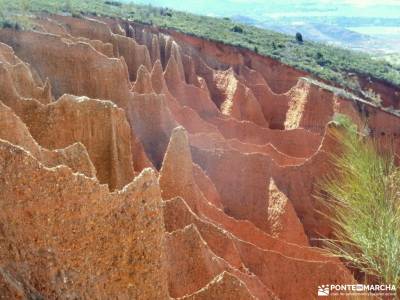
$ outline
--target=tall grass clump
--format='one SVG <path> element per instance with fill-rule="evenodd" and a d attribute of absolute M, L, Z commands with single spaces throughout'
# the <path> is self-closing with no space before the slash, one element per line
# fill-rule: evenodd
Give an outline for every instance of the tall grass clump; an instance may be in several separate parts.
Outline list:
<path fill-rule="evenodd" d="M 394 284 L 398 287 L 400 283 L 400 169 L 395 165 L 393 153 L 383 151 L 375 141 L 362 135 L 346 116 L 340 115 L 335 120 L 337 126 L 332 133 L 342 146 L 342 151 L 332 157 L 336 169 L 322 181 L 321 186 L 328 198 L 324 203 L 328 208 L 334 231 L 334 238 L 322 240 L 330 254 L 340 258 L 365 275 L 364 281 L 371 283 Z"/>

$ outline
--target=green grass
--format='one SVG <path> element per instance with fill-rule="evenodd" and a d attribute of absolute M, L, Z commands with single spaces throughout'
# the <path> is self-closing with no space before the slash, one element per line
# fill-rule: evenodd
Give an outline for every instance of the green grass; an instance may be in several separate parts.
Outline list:
<path fill-rule="evenodd" d="M 296 68 L 310 73 L 316 77 L 341 86 L 359 94 L 360 88 L 355 81 L 350 79 L 351 72 L 377 79 L 396 86 L 400 86 L 400 66 L 387 61 L 374 59 L 368 54 L 344 49 L 308 41 L 297 43 L 295 36 L 290 36 L 246 25 L 234 23 L 228 18 L 217 18 L 202 16 L 176 11 L 170 9 L 124 3 L 116 1 L 88 0 L 84 1 L 76 0 L 59 1 L 53 0 L 33 0 L 28 2 L 28 11 L 35 13 L 41 12 L 60 13 L 71 13 L 76 16 L 83 14 L 116 17 L 147 24 L 152 24 L 164 28 L 172 29 L 209 40 L 217 41 L 227 44 L 246 48 L 263 55 L 271 57 Z M 20 13 L 22 0 L 13 1 L 1 0 L 3 12 L 7 11 L 9 17 Z"/>
<path fill-rule="evenodd" d="M 329 250 L 331 254 L 339 257 L 368 276 L 372 282 L 377 279 L 382 284 L 400 285 L 400 168 L 395 166 L 393 154 L 380 151 L 378 145 L 369 139 L 362 136 L 347 117 L 340 115 L 335 120 L 341 129 L 334 130 L 333 136 L 343 144 L 343 153 L 333 156 L 336 168 L 334 172 L 324 180 L 321 186 L 328 196 L 328 201 L 324 199 L 324 204 L 328 207 L 333 224 L 335 239 L 324 240 L 325 247 Z"/>
<path fill-rule="evenodd" d="M 380 59 L 381 58 L 387 61 L 393 65 L 399 67 L 400 67 L 400 54 L 393 54 L 395 53 L 391 54 L 382 55 L 378 58 L 376 59 Z"/>

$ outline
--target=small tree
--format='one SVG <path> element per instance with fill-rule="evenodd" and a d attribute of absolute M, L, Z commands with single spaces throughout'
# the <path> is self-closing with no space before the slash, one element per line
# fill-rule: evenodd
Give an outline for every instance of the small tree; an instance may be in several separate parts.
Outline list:
<path fill-rule="evenodd" d="M 241 26 L 237 25 L 236 25 L 230 30 L 237 33 L 243 33 L 243 28 Z"/>
<path fill-rule="evenodd" d="M 299 32 L 297 32 L 295 36 L 296 37 L 296 41 L 301 44 L 303 43 L 303 38 L 301 33 Z"/>

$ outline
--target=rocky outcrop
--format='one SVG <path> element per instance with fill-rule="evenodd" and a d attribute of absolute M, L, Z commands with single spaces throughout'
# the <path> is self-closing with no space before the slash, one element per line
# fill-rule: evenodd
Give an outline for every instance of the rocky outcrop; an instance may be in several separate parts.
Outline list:
<path fill-rule="evenodd" d="M 216 125 L 218 129 L 225 138 L 230 139 L 234 138 L 244 143 L 260 145 L 272 144 L 278 151 L 289 156 L 300 158 L 308 157 L 314 154 L 317 150 L 321 142 L 321 135 L 300 128 L 291 130 L 273 130 L 261 127 L 253 123 L 246 121 L 239 121 L 232 119 L 215 118 L 210 120 L 212 124 Z"/>
<path fill-rule="evenodd" d="M 305 72 L 300 71 L 269 58 L 258 55 L 249 50 L 243 49 L 239 49 L 233 46 L 225 45 L 221 43 L 209 41 L 196 37 L 187 35 L 171 30 L 164 30 L 162 31 L 172 36 L 179 44 L 185 53 L 190 53 L 192 57 L 200 58 L 210 66 L 216 69 L 222 69 L 230 66 L 237 67 L 246 65 L 262 74 L 266 81 L 275 93 L 283 93 L 287 91 L 296 84 L 299 77 L 306 75 Z"/>
<path fill-rule="evenodd" d="M 183 297 L 182 296 L 182 300 L 190 300 L 194 299 L 205 300 L 226 300 L 234 298 L 239 300 L 256 299 L 250 293 L 245 285 L 238 278 L 229 273 L 225 271 L 217 276 L 209 283 L 205 287 L 198 291 L 193 294 Z"/>
<path fill-rule="evenodd" d="M 325 130 L 325 125 L 333 118 L 334 100 L 334 95 L 330 92 L 316 86 L 302 79 L 289 93 L 289 100 L 285 123 L 285 129 L 303 128 L 314 132 L 321 133 Z"/>
<path fill-rule="evenodd" d="M 233 73 L 232 68 L 225 72 L 219 72 L 215 77 L 216 84 L 218 88 L 224 96 L 225 99 L 220 108 L 223 114 L 233 117 L 239 120 L 247 120 L 261 126 L 268 126 L 268 125 L 262 113 L 260 105 L 250 89 L 238 81 Z"/>
<path fill-rule="evenodd" d="M 151 58 L 147 47 L 140 45 L 138 45 L 136 41 L 130 38 L 126 37 L 126 33 L 122 28 L 119 23 L 107 21 L 107 23 L 102 21 L 88 18 L 79 19 L 63 16 L 54 16 L 55 19 L 66 27 L 71 35 L 76 36 L 82 36 L 91 40 L 98 40 L 104 43 L 108 43 L 113 45 L 114 57 L 123 57 L 128 67 L 129 77 L 131 81 L 135 81 L 137 72 L 140 66 L 144 65 L 147 69 L 151 69 Z M 111 28 L 108 27 L 106 23 L 110 24 Z"/>
<path fill-rule="evenodd" d="M 194 164 L 193 165 L 193 169 L 192 169 L 195 182 L 195 183 L 203 194 L 204 195 L 206 200 L 213 205 L 218 208 L 222 208 L 221 199 L 219 194 L 214 184 L 204 171 L 198 165 Z"/>
<path fill-rule="evenodd" d="M 280 197 L 288 197 L 293 205 L 308 235 L 313 236 L 320 234 L 328 235 L 329 231 L 322 217 L 317 211 L 319 207 L 314 196 L 318 191 L 316 185 L 319 178 L 328 173 L 331 166 L 328 153 L 334 151 L 331 140 L 325 138 L 319 150 L 308 159 L 298 165 L 278 165 L 269 156 L 259 153 L 242 153 L 234 149 L 224 148 L 217 149 L 203 148 L 202 145 L 192 147 L 193 160 L 205 170 L 215 185 L 220 195 L 226 213 L 238 219 L 249 220 L 262 229 L 271 233 L 267 215 L 268 207 L 273 208 L 275 204 L 271 203 L 271 197 L 278 196 L 276 200 L 281 201 Z M 269 193 L 267 187 L 270 183 L 272 177 L 279 191 Z M 232 172 L 236 174 L 242 174 L 242 176 L 228 176 Z M 297 229 L 300 224 L 296 219 L 290 218 L 297 223 Z M 310 181 L 304 182 L 305 176 Z"/>
<path fill-rule="evenodd" d="M 153 66 L 157 60 L 161 60 L 161 54 L 159 40 L 157 35 L 152 35 L 152 37 L 150 49 L 150 54 Z"/>
<path fill-rule="evenodd" d="M 268 190 L 269 193 L 268 198 L 268 210 L 267 214 L 268 218 L 268 225 L 271 235 L 300 245 L 307 245 L 307 239 L 302 226 L 291 203 L 285 194 L 279 190 L 275 183 L 273 178 L 271 178 Z"/>
<path fill-rule="evenodd" d="M 154 171 L 149 170 L 145 171 L 121 191 L 109 194 L 107 187 L 99 184 L 94 180 L 78 174 L 73 174 L 70 169 L 63 167 L 49 169 L 45 167 L 26 151 L 4 141 L 0 141 L 0 159 L 8 164 L 0 164 L 1 200 L 1 208 L 0 219 L 2 224 L 0 265 L 14 267 L 20 275 L 45 298 L 63 298 L 66 294 L 86 298 L 107 298 L 116 296 L 126 298 L 166 298 L 168 293 L 162 259 L 164 226 L 161 210 L 161 197 Z"/>
<path fill-rule="evenodd" d="M 193 213 L 182 198 L 173 198 L 173 199 L 166 201 L 164 205 L 164 216 L 167 232 L 173 232 L 177 230 L 182 229 L 191 224 L 195 225 L 201 235 L 207 244 L 214 253 L 228 262 L 232 266 L 238 269 L 243 269 L 244 267 L 240 258 L 239 254 L 236 249 L 233 242 L 233 237 L 221 228 L 216 225 L 197 216 Z"/>
<path fill-rule="evenodd" d="M 251 290 L 254 295 L 260 299 L 270 299 L 271 292 L 255 277 L 244 273 L 240 273 L 231 268 L 224 260 L 218 257 L 210 250 L 194 225 L 190 225 L 180 230 L 174 231 L 166 236 L 167 249 L 169 249 L 167 256 L 170 296 L 177 297 L 195 292 L 212 280 L 216 276 L 224 271 L 230 271 L 235 273 Z M 192 257 L 191 261 L 181 260 L 184 255 Z"/>
<path fill-rule="evenodd" d="M 163 74 L 163 68 L 160 60 L 157 60 L 154 64 L 151 74 L 151 79 L 154 90 L 157 94 L 165 94 L 169 93 Z"/>
<path fill-rule="evenodd" d="M 207 94 L 203 90 L 192 85 L 188 85 L 180 79 L 184 76 L 182 72 L 179 67 L 174 56 L 171 56 L 169 60 L 164 74 L 166 83 L 171 94 L 184 106 L 188 106 L 193 109 L 197 111 L 200 115 L 213 116 L 218 115 L 218 110 Z"/>
<path fill-rule="evenodd" d="M 195 182 L 193 175 L 193 164 L 190 151 L 188 138 L 184 128 L 182 127 L 177 127 L 173 131 L 160 172 L 160 180 L 159 178 L 163 198 L 168 199 L 179 196 L 185 199 L 196 213 L 201 202 L 206 202 L 203 194 Z"/>
<path fill-rule="evenodd" d="M 151 93 L 153 92 L 152 84 L 151 80 L 151 76 L 149 72 L 144 65 L 141 65 L 137 72 L 136 80 L 133 86 L 132 91 L 140 94 Z"/>
<path fill-rule="evenodd" d="M 224 210 L 229 215 L 240 220 L 249 220 L 264 231 L 269 232 L 267 221 L 268 201 L 267 189 L 266 186 L 269 178 L 273 172 L 275 167 L 271 159 L 260 154 L 243 154 L 234 150 L 227 150 L 221 149 L 213 150 L 198 148 L 193 148 L 193 160 L 205 170 L 215 185 L 220 194 Z M 238 174 L 244 174 L 241 176 L 229 176 L 232 172 Z"/>
<path fill-rule="evenodd" d="M 179 81 L 183 81 L 185 80 L 184 69 L 181 54 L 181 50 L 177 43 L 171 38 L 168 37 L 166 40 L 164 57 L 165 56 L 165 61 L 172 59 L 172 57 L 175 64 L 176 64 L 177 72 L 178 77 Z"/>
<path fill-rule="evenodd" d="M 12 101 L 19 98 L 19 97 L 34 98 L 43 103 L 48 103 L 52 101 L 51 88 L 49 81 L 47 81 L 43 84 L 40 78 L 35 71 L 30 68 L 30 66 L 21 61 L 17 56 L 15 56 L 12 48 L 4 44 L 0 43 L 0 82 L 1 92 L 0 96 L 3 101 Z"/>
<path fill-rule="evenodd" d="M 83 38 L 94 41 L 101 41 L 105 43 L 113 44 L 113 33 L 109 27 L 105 22 L 91 18 L 76 18 L 68 16 L 62 15 L 51 15 L 50 19 L 55 21 L 62 26 L 67 33 L 72 36 L 75 37 Z M 113 53 L 115 57 L 119 56 L 118 48 L 113 47 Z"/>
<path fill-rule="evenodd" d="M 286 120 L 286 115 L 288 108 L 288 97 L 284 94 L 273 94 L 269 87 L 266 85 L 251 85 L 250 87 L 253 93 L 259 102 L 265 118 L 269 125 L 269 128 L 274 129 L 284 129 L 284 123 Z"/>
<path fill-rule="evenodd" d="M 55 35 L 36 32 L 32 31 L 28 32 L 22 31 L 2 30 L 0 33 L 0 41 L 4 42 L 13 47 L 16 55 L 33 66 L 42 79 L 50 76 L 51 86 L 55 96 L 58 97 L 65 93 L 81 96 L 87 96 L 96 99 L 105 99 L 117 101 L 127 101 L 126 98 L 129 93 L 130 84 L 127 75 L 127 66 L 121 59 L 109 58 L 100 53 L 88 44 L 83 42 L 76 42 Z M 71 64 L 75 65 L 74 68 L 67 67 Z M 101 64 L 101 68 L 97 67 Z"/>
<path fill-rule="evenodd" d="M 55 90 L 59 92 L 67 92 L 78 95 L 87 95 L 96 99 L 110 99 L 120 107 L 124 109 L 132 130 L 132 137 L 138 136 L 152 163 L 156 166 L 160 165 L 169 137 L 170 132 L 176 125 L 165 103 L 164 95 L 146 94 L 135 94 L 130 91 L 131 86 L 127 74 L 127 67 L 124 60 L 109 58 L 102 55 L 86 44 L 82 43 L 76 43 L 70 44 L 71 50 L 58 55 L 59 59 L 52 64 L 44 63 L 45 59 L 42 55 L 51 47 L 56 54 L 60 47 L 65 47 L 66 41 L 56 36 L 45 35 L 40 33 L 22 32 L 21 36 L 13 37 L 13 46 L 22 45 L 26 46 L 24 51 L 33 50 L 33 46 L 39 46 L 33 43 L 33 36 L 46 42 L 35 51 L 33 56 L 29 54 L 23 56 L 29 61 L 38 59 L 37 68 L 46 74 L 52 74 L 50 67 L 56 69 L 52 78 L 53 85 L 60 88 Z M 61 65 L 67 61 L 73 60 L 78 69 L 65 69 Z M 5 31 L 3 39 L 11 38 L 11 31 Z M 84 75 L 92 69 L 97 71 L 91 73 L 92 78 Z M 101 70 L 91 63 L 102 64 Z M 72 51 L 77 55 L 70 55 Z M 47 61 L 52 60 L 47 57 Z"/>
<path fill-rule="evenodd" d="M 166 99 L 164 95 L 150 94 L 138 94 L 134 93 L 128 105 L 125 109 L 128 119 L 134 129 L 135 133 L 142 144 L 152 164 L 158 169 L 160 168 L 170 137 L 172 131 L 177 125 L 166 103 Z"/>
<path fill-rule="evenodd" d="M 325 266 L 331 268 L 322 274 L 314 273 L 309 273 L 307 281 L 319 281 L 319 276 L 328 280 L 352 280 L 350 275 L 339 262 L 326 262 L 295 260 L 279 255 L 275 252 L 264 250 L 242 241 L 213 225 L 194 216 L 184 204 L 183 200 L 178 198 L 165 202 L 164 215 L 168 231 L 172 229 L 170 238 L 177 248 L 182 249 L 177 245 L 182 243 L 187 247 L 184 251 L 191 254 L 195 259 L 184 259 L 183 253 L 170 251 L 169 259 L 174 273 L 169 274 L 171 288 L 178 294 L 197 289 L 195 284 L 202 280 L 201 285 L 208 280 L 213 273 L 225 268 L 243 280 L 255 296 L 258 291 L 265 290 L 257 298 L 266 299 L 272 298 L 273 294 L 267 289 L 273 287 L 283 297 L 290 299 L 294 298 L 299 294 L 308 295 L 311 291 L 295 292 L 301 285 L 300 280 L 297 288 L 295 283 L 292 291 L 286 291 L 284 284 L 279 287 L 279 280 L 261 277 L 262 284 L 256 280 L 253 274 L 259 275 L 263 274 L 262 267 L 257 267 L 255 261 L 259 260 L 259 266 L 263 266 L 275 264 L 284 267 L 293 267 L 297 264 L 305 269 L 316 270 Z M 210 265 L 210 256 L 214 253 L 225 260 L 214 259 L 214 264 Z M 228 262 L 231 267 L 224 266 L 223 261 Z M 182 285 L 182 280 L 190 280 Z M 193 274 L 200 274 L 199 278 Z M 205 247 L 210 247 L 211 252 Z M 244 275 L 241 270 L 246 270 Z M 180 291 L 183 287 L 186 291 Z M 336 277 L 341 274 L 342 278 Z"/>
<path fill-rule="evenodd" d="M 114 51 L 112 43 L 102 41 L 97 39 L 91 39 L 81 36 L 74 36 L 68 33 L 68 28 L 70 27 L 52 19 L 45 17 L 40 18 L 35 18 L 31 20 L 34 25 L 36 30 L 43 32 L 61 36 L 66 38 L 77 42 L 79 41 L 87 43 L 91 45 L 95 49 L 99 52 L 109 57 L 114 57 Z"/>
<path fill-rule="evenodd" d="M 17 277 L 12 270 L 6 270 L 0 267 L 0 290 L 1 292 L 0 299 L 39 299 L 43 297 L 30 285 L 28 284 L 21 278 L 15 278 Z"/>
<path fill-rule="evenodd" d="M 34 140 L 25 124 L 23 122 L 12 110 L 0 102 L 0 139 L 7 141 L 24 149 L 45 165 L 49 167 L 54 167 L 60 165 L 68 165 L 74 172 L 79 172 L 89 177 L 96 177 L 96 169 L 95 169 L 84 145 L 79 142 L 70 145 L 63 149 L 57 149 L 52 151 L 43 148 Z"/>
<path fill-rule="evenodd" d="M 132 153 L 130 128 L 125 118 L 124 112 L 116 107 L 113 103 L 109 102 L 90 99 L 86 97 L 80 97 L 65 95 L 50 105 L 44 105 L 32 100 L 20 101 L 20 105 L 14 109 L 28 127 L 32 135 L 40 145 L 49 149 L 63 148 L 75 142 L 80 142 L 85 146 L 96 169 L 98 178 L 101 183 L 107 183 L 112 190 L 121 188 L 132 180 L 134 174 L 132 157 L 136 153 Z"/>
<path fill-rule="evenodd" d="M 296 165 L 300 164 L 305 161 L 305 158 L 298 158 L 287 155 L 279 151 L 270 143 L 263 145 L 259 145 L 250 143 L 246 143 L 242 142 L 237 139 L 225 139 L 217 130 L 217 133 L 206 133 L 202 132 L 190 135 L 191 145 L 199 148 L 208 149 L 212 150 L 218 148 L 229 150 L 236 150 L 243 153 L 259 153 L 268 155 L 274 162 L 281 166 L 288 165 Z"/>
<path fill-rule="evenodd" d="M 128 67 L 129 77 L 131 81 L 135 81 L 138 70 L 142 65 L 148 69 L 151 69 L 151 59 L 147 47 L 137 44 L 134 40 L 124 36 L 117 35 L 113 35 L 113 40 L 114 48 L 118 49 L 119 55 L 123 57 Z"/>
<path fill-rule="evenodd" d="M 397 86 L 391 85 L 385 82 L 380 81 L 376 78 L 372 78 L 361 75 L 358 75 L 351 79 L 355 80 L 363 90 L 369 92 L 376 100 L 380 101 L 383 106 L 395 109 L 399 109 L 400 101 L 400 88 Z"/>
<path fill-rule="evenodd" d="M 301 224 L 298 220 L 292 206 L 277 189 L 274 185 L 269 187 L 269 195 L 261 193 L 256 187 L 257 180 L 247 174 L 243 182 L 231 182 L 227 177 L 223 183 L 224 172 L 220 177 L 210 170 L 208 165 L 201 161 L 200 163 L 210 175 L 216 186 L 207 184 L 218 198 L 206 198 L 194 179 L 195 170 L 202 170 L 197 165 L 194 169 L 187 135 L 182 127 L 178 127 L 173 132 L 160 173 L 160 183 L 163 198 L 167 199 L 175 197 L 182 197 L 194 212 L 216 222 L 221 222 L 221 216 L 215 216 L 215 209 L 222 206 L 226 213 L 238 219 L 250 220 L 266 232 L 291 242 L 303 245 L 309 245 Z M 246 190 L 247 185 L 245 180 L 251 181 L 253 190 Z M 222 171 L 223 167 L 219 164 L 215 164 L 215 170 Z M 205 192 L 209 195 L 204 183 L 200 182 Z M 236 168 L 241 168 L 244 174 L 243 165 L 238 164 Z M 267 177 L 260 176 L 260 187 L 262 187 L 262 179 Z M 230 186 L 229 192 L 223 187 Z M 231 160 L 238 162 L 238 158 Z"/>

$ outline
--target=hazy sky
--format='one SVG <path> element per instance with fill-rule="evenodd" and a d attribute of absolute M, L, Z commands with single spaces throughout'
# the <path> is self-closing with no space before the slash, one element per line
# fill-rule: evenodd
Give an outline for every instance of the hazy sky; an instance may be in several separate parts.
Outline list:
<path fill-rule="evenodd" d="M 262 16 L 270 16 L 274 17 L 283 16 L 309 15 L 310 16 L 336 16 L 385 17 L 400 18 L 400 0 L 217 0 L 215 1 L 205 0 L 137 0 L 132 2 L 151 4 L 157 6 L 166 6 L 180 10 L 201 14 L 220 16 L 230 16 L 239 14 L 253 17 Z"/>

